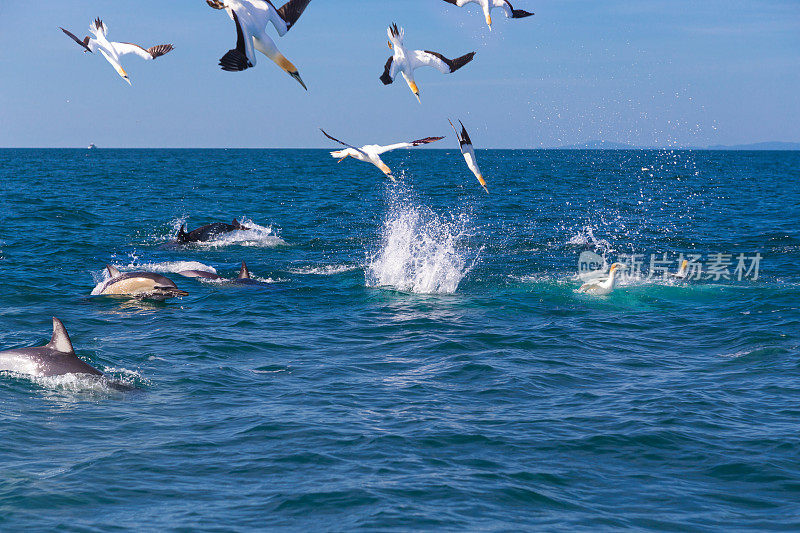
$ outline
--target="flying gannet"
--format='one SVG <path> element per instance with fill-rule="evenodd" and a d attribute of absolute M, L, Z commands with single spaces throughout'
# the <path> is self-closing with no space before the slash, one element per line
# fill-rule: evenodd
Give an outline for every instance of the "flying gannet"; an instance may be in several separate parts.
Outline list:
<path fill-rule="evenodd" d="M 477 164 L 476 158 L 472 142 L 463 124 L 459 121 L 462 129 L 460 133 L 457 130 L 451 121 L 449 121 L 455 132 L 459 140 L 460 148 L 468 166 L 475 176 L 487 194 L 489 193 L 486 182 Z"/>
<path fill-rule="evenodd" d="M 470 3 L 474 3 L 480 6 L 483 10 L 487 24 L 491 31 L 492 25 L 491 11 L 496 8 L 503 8 L 507 18 L 512 18 L 516 19 L 529 17 L 534 14 L 523 10 L 514 9 L 511 3 L 506 0 L 443 0 L 458 7 L 462 7 Z"/>
<path fill-rule="evenodd" d="M 409 148 L 431 143 L 442 139 L 445 137 L 429 137 L 415 141 L 399 143 L 386 146 L 372 145 L 368 145 L 358 148 L 337 139 L 331 136 L 323 130 L 321 130 L 325 136 L 335 142 L 347 147 L 347 149 L 331 152 L 332 157 L 339 159 L 340 163 L 349 156 L 360 161 L 371 163 L 381 170 L 385 175 L 393 181 L 397 181 L 396 180 L 390 168 L 381 160 L 380 155 L 384 153 L 398 149 Z"/>
<path fill-rule="evenodd" d="M 257 61 L 255 51 L 257 50 L 265 55 L 307 89 L 296 67 L 280 52 L 272 39 L 266 32 L 267 25 L 271 22 L 280 36 L 284 36 L 294 25 L 300 17 L 311 0 L 291 0 L 277 10 L 269 0 L 206 0 L 207 4 L 214 9 L 224 9 L 235 23 L 237 34 L 236 48 L 229 51 L 221 58 L 219 64 L 223 70 L 233 72 L 242 71 L 255 66 Z"/>
<path fill-rule="evenodd" d="M 421 103 L 419 90 L 414 79 L 414 70 L 423 67 L 433 67 L 445 74 L 453 73 L 471 61 L 475 55 L 474 51 L 458 58 L 451 60 L 436 52 L 416 50 L 408 50 L 403 43 L 404 35 L 404 30 L 394 24 L 386 30 L 389 38 L 388 46 L 395 54 L 387 60 L 384 71 L 380 79 L 384 85 L 392 84 L 398 73 L 402 73 L 412 92 Z"/>
<path fill-rule="evenodd" d="M 59 28 L 83 48 L 85 52 L 93 53 L 98 50 L 115 69 L 120 76 L 130 85 L 130 80 L 126 72 L 122 67 L 120 61 L 120 56 L 128 54 L 135 54 L 146 60 L 155 59 L 173 50 L 173 44 L 157 45 L 147 49 L 133 43 L 110 42 L 107 38 L 107 26 L 98 18 L 91 24 L 89 29 L 94 38 L 87 36 L 81 40 L 64 28 Z"/>
<path fill-rule="evenodd" d="M 584 293 L 596 296 L 602 296 L 610 294 L 615 289 L 619 269 L 622 265 L 619 263 L 614 263 L 610 268 L 608 274 L 608 278 L 603 281 L 594 281 L 583 284 L 578 290 L 578 292 Z"/>

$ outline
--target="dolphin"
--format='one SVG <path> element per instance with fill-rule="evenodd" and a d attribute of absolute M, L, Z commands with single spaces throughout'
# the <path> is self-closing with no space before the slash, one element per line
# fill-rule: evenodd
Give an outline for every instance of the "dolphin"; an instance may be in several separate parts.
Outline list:
<path fill-rule="evenodd" d="M 99 292 L 100 295 L 119 296 L 125 296 L 144 299 L 163 300 L 173 297 L 180 297 L 187 296 L 188 292 L 178 289 L 173 281 L 159 274 L 148 272 L 134 272 L 122 273 L 115 267 L 108 265 L 106 267 L 111 278 L 105 282 Z"/>
<path fill-rule="evenodd" d="M 199 270 L 186 270 L 177 272 L 179 275 L 190 278 L 196 278 L 212 280 L 217 280 L 221 279 L 219 275 L 211 272 Z"/>
<path fill-rule="evenodd" d="M 266 286 L 267 284 L 263 282 L 257 280 L 251 279 L 250 273 L 246 264 L 243 260 L 240 271 L 237 279 L 231 280 L 231 284 L 236 285 L 259 286 Z"/>
<path fill-rule="evenodd" d="M 53 331 L 50 343 L 40 347 L 20 348 L 0 352 L 0 371 L 6 371 L 38 377 L 50 377 L 71 374 L 78 374 L 102 377 L 112 389 L 124 392 L 135 390 L 131 386 L 114 381 L 107 380 L 103 373 L 83 361 L 76 355 L 68 333 L 62 322 L 53 316 Z"/>
<path fill-rule="evenodd" d="M 237 219 L 234 219 L 231 224 L 217 222 L 203 226 L 187 233 L 185 225 L 180 228 L 177 238 L 177 242 L 183 244 L 197 242 L 206 242 L 212 240 L 221 235 L 239 230 L 247 230 L 251 229 L 240 224 Z"/>
<path fill-rule="evenodd" d="M 76 356 L 69 336 L 62 322 L 53 316 L 53 330 L 51 341 L 46 345 L 40 347 L 20 348 L 0 352 L 0 371 L 7 371 L 44 377 L 57 376 L 67 374 L 87 374 L 95 376 L 103 376 L 101 372 L 84 362 Z"/>

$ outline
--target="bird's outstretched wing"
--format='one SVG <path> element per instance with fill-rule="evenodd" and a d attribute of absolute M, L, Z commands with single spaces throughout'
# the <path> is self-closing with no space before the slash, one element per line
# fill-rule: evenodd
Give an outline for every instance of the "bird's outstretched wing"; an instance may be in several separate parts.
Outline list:
<path fill-rule="evenodd" d="M 458 70 L 471 61 L 475 57 L 475 52 L 471 52 L 453 60 L 451 60 L 436 52 L 428 51 L 420 51 L 418 50 L 413 52 L 412 56 L 415 68 L 429 66 L 437 69 L 444 74 L 452 73 Z"/>
<path fill-rule="evenodd" d="M 236 48 L 229 50 L 220 60 L 219 65 L 224 71 L 235 72 L 241 71 L 254 67 L 247 54 L 248 48 L 243 29 L 235 10 L 230 10 L 237 30 L 237 41 Z"/>
<path fill-rule="evenodd" d="M 384 73 L 379 78 L 385 86 L 393 83 L 396 73 L 394 67 L 394 58 L 393 56 L 388 59 L 384 69 Z"/>
<path fill-rule="evenodd" d="M 132 43 L 121 43 L 115 42 L 113 45 L 119 55 L 123 55 L 130 54 L 134 54 L 146 60 L 150 60 L 155 59 L 172 51 L 174 48 L 172 44 L 157 45 L 147 49 Z"/>
<path fill-rule="evenodd" d="M 290 0 L 280 8 L 276 10 L 278 15 L 285 26 L 285 30 L 276 24 L 279 34 L 282 36 L 291 29 L 303 13 L 311 0 Z"/>
<path fill-rule="evenodd" d="M 417 140 L 409 142 L 399 143 L 382 147 L 377 153 L 382 154 L 394 150 L 406 148 L 410 148 L 419 146 L 435 142 L 444 138 L 445 137 L 429 137 Z"/>
<path fill-rule="evenodd" d="M 472 142 L 463 124 L 459 121 L 461 128 L 461 132 L 458 131 L 451 121 L 449 121 L 457 136 L 459 140 L 460 146 L 462 149 L 467 146 L 472 146 Z"/>
<path fill-rule="evenodd" d="M 87 51 L 87 52 L 92 53 L 92 52 L 88 45 L 91 37 L 86 36 L 84 40 L 82 41 L 69 31 L 65 29 L 60 27 L 63 32 L 77 43 Z"/>
<path fill-rule="evenodd" d="M 510 1 L 506 0 L 492 0 L 492 7 L 499 7 L 503 9 L 505 13 L 508 18 L 525 18 L 534 15 L 534 13 L 531 13 L 524 10 L 518 10 L 514 8 Z"/>
<path fill-rule="evenodd" d="M 369 156 L 361 149 L 349 144 L 335 138 L 330 135 L 323 129 L 321 129 L 322 133 L 329 139 L 348 148 L 355 150 L 360 153 L 367 157 Z"/>

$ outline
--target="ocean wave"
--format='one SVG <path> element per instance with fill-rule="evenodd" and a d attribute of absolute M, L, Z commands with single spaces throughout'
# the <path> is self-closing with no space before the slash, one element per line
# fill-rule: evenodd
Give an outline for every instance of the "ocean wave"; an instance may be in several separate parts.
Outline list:
<path fill-rule="evenodd" d="M 301 275 L 320 275 L 327 276 L 339 274 L 358 270 L 363 267 L 356 265 L 341 264 L 343 265 L 330 265 L 308 266 L 289 270 L 290 273 Z"/>

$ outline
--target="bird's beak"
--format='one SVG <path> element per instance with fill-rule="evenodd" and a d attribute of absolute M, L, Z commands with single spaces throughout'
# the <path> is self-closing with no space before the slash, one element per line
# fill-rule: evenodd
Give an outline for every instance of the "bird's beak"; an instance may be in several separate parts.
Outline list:
<path fill-rule="evenodd" d="M 289 72 L 290 76 L 300 83 L 303 88 L 307 91 L 308 91 L 308 89 L 306 85 L 302 79 L 298 71 L 293 71 L 295 72 Z"/>
<path fill-rule="evenodd" d="M 419 90 L 415 82 L 407 80 L 409 86 L 411 90 L 416 97 L 419 103 L 421 103 L 420 94 Z"/>
<path fill-rule="evenodd" d="M 284 70 L 293 78 L 300 83 L 303 88 L 307 91 L 308 89 L 300 76 L 298 69 L 284 56 L 278 52 L 268 55 L 278 66 Z"/>
<path fill-rule="evenodd" d="M 390 40 L 389 42 L 388 40 L 388 48 L 391 50 L 393 50 L 393 45 Z"/>
<path fill-rule="evenodd" d="M 342 158 L 337 161 L 337 163 L 341 163 L 342 162 L 350 156 L 346 156 Z"/>
<path fill-rule="evenodd" d="M 484 180 L 483 176 L 478 176 L 478 180 L 480 184 L 483 188 L 488 195 L 489 193 L 485 179 Z"/>
<path fill-rule="evenodd" d="M 130 85 L 131 85 L 131 83 L 127 74 L 125 70 L 121 67 L 117 67 L 116 69 L 119 75 Z"/>
<path fill-rule="evenodd" d="M 396 181 L 394 176 L 393 175 L 392 171 L 387 165 L 383 164 L 380 168 L 388 178 L 390 178 L 393 182 Z"/>
<path fill-rule="evenodd" d="M 490 31 L 492 28 L 492 21 L 491 14 L 487 14 L 486 17 L 486 22 L 489 27 Z"/>

